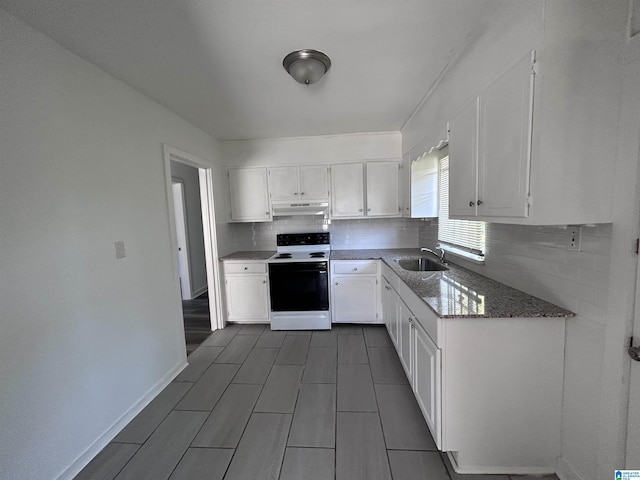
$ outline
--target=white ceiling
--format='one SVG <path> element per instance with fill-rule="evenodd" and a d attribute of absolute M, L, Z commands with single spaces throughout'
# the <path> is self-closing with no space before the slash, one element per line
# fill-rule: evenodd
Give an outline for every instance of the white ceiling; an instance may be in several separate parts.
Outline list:
<path fill-rule="evenodd" d="M 0 0 L 0 6 L 77 54 L 95 64 L 221 140 L 282 137 L 399 130 L 419 104 L 440 73 L 497 6 L 498 0 L 70 0 Z M 308 87 L 295 82 L 282 68 L 282 58 L 292 50 L 310 48 L 324 51 L 332 60 L 331 70 L 320 82 Z"/>

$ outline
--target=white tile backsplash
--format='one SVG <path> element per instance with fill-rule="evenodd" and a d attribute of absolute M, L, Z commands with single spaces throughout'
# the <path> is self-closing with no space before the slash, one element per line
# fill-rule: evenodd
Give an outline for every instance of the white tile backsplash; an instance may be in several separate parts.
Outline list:
<path fill-rule="evenodd" d="M 472 270 L 578 313 L 582 317 L 601 324 L 606 324 L 607 297 L 612 228 L 611 224 L 575 227 L 569 226 L 527 226 L 496 224 L 487 224 L 486 237 L 486 261 L 484 265 L 478 265 L 461 259 L 452 261 Z M 437 222 L 422 225 L 419 236 L 421 245 L 428 243 L 435 245 L 437 237 Z M 580 228 L 582 237 L 579 251 L 570 249 L 571 231 Z"/>
<path fill-rule="evenodd" d="M 300 233 L 330 231 L 332 248 L 337 250 L 352 249 L 401 248 L 415 248 L 422 245 L 419 241 L 420 228 L 423 223 L 420 219 L 395 218 L 342 220 L 333 220 L 329 221 L 317 216 L 293 216 L 277 218 L 271 222 L 251 223 L 221 223 L 217 224 L 218 251 L 221 256 L 237 251 L 276 250 L 276 235 L 282 233 Z"/>

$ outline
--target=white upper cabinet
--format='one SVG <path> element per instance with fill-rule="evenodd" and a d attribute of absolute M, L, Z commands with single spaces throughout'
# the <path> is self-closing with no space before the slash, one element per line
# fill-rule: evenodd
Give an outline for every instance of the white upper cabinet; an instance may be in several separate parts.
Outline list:
<path fill-rule="evenodd" d="M 231 220 L 238 222 L 251 222 L 272 221 L 268 191 L 267 174 L 267 168 L 232 168 L 228 170 L 231 213 Z"/>
<path fill-rule="evenodd" d="M 297 200 L 299 196 L 298 175 L 298 167 L 294 166 L 285 166 L 281 167 L 269 167 L 268 171 L 269 187 L 270 196 L 272 201 L 286 201 Z"/>
<path fill-rule="evenodd" d="M 269 191 L 272 202 L 288 202 L 328 200 L 328 179 L 327 166 L 281 166 L 276 167 L 269 167 L 268 171 L 269 181 Z"/>
<path fill-rule="evenodd" d="M 478 216 L 524 217 L 528 215 L 527 197 L 529 192 L 529 177 L 531 145 L 534 77 L 534 53 L 526 56 L 483 91 L 480 95 L 478 149 Z"/>
<path fill-rule="evenodd" d="M 335 164 L 331 165 L 331 217 L 336 218 L 381 217 L 400 216 L 399 177 L 400 164 L 396 161 L 382 161 L 363 163 Z"/>
<path fill-rule="evenodd" d="M 333 218 L 346 217 L 364 217 L 364 163 L 351 163 L 349 164 L 335 164 L 331 166 L 331 214 Z"/>
<path fill-rule="evenodd" d="M 450 171 L 449 190 L 449 211 L 451 217 L 524 217 L 528 216 L 529 175 L 530 167 L 534 77 L 533 62 L 534 58 L 531 52 L 481 92 L 479 96 L 465 106 L 449 123 L 449 167 Z"/>
<path fill-rule="evenodd" d="M 369 162 L 366 166 L 366 184 L 367 192 L 366 196 L 367 212 L 367 216 L 385 216 L 383 217 L 397 216 L 401 215 L 399 199 L 399 163 L 395 161 L 386 162 Z"/>
<path fill-rule="evenodd" d="M 324 165 L 325 166 L 302 166 L 298 168 L 298 178 L 300 194 L 303 200 L 308 201 L 328 200 L 329 195 L 328 180 L 328 166 Z"/>
<path fill-rule="evenodd" d="M 477 139 L 478 133 L 478 99 L 476 98 L 465 106 L 449 123 L 449 216 L 475 216 L 477 211 L 477 169 L 478 147 Z"/>

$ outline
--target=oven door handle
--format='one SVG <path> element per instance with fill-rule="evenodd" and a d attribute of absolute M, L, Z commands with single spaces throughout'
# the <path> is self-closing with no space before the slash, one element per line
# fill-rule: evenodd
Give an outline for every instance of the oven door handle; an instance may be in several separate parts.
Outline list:
<path fill-rule="evenodd" d="M 284 273 L 288 274 L 295 273 L 310 273 L 327 274 L 327 270 L 322 270 L 306 269 L 302 270 L 300 269 L 296 269 L 294 270 L 280 271 L 277 273 Z"/>
<path fill-rule="evenodd" d="M 320 269 L 306 268 L 301 269 L 299 268 L 290 269 L 286 268 L 280 268 L 276 269 L 272 269 L 268 272 L 271 274 L 277 273 L 275 274 L 310 273 L 327 274 L 327 269 L 325 268 Z"/>

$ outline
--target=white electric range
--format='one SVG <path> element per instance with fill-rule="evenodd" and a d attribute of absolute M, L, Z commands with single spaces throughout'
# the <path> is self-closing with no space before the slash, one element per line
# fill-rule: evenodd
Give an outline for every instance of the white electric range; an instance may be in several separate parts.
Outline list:
<path fill-rule="evenodd" d="M 329 303 L 329 273 L 330 235 L 327 231 L 318 233 L 277 234 L 277 253 L 268 260 L 271 307 L 271 330 L 308 330 L 331 329 L 331 317 Z"/>

